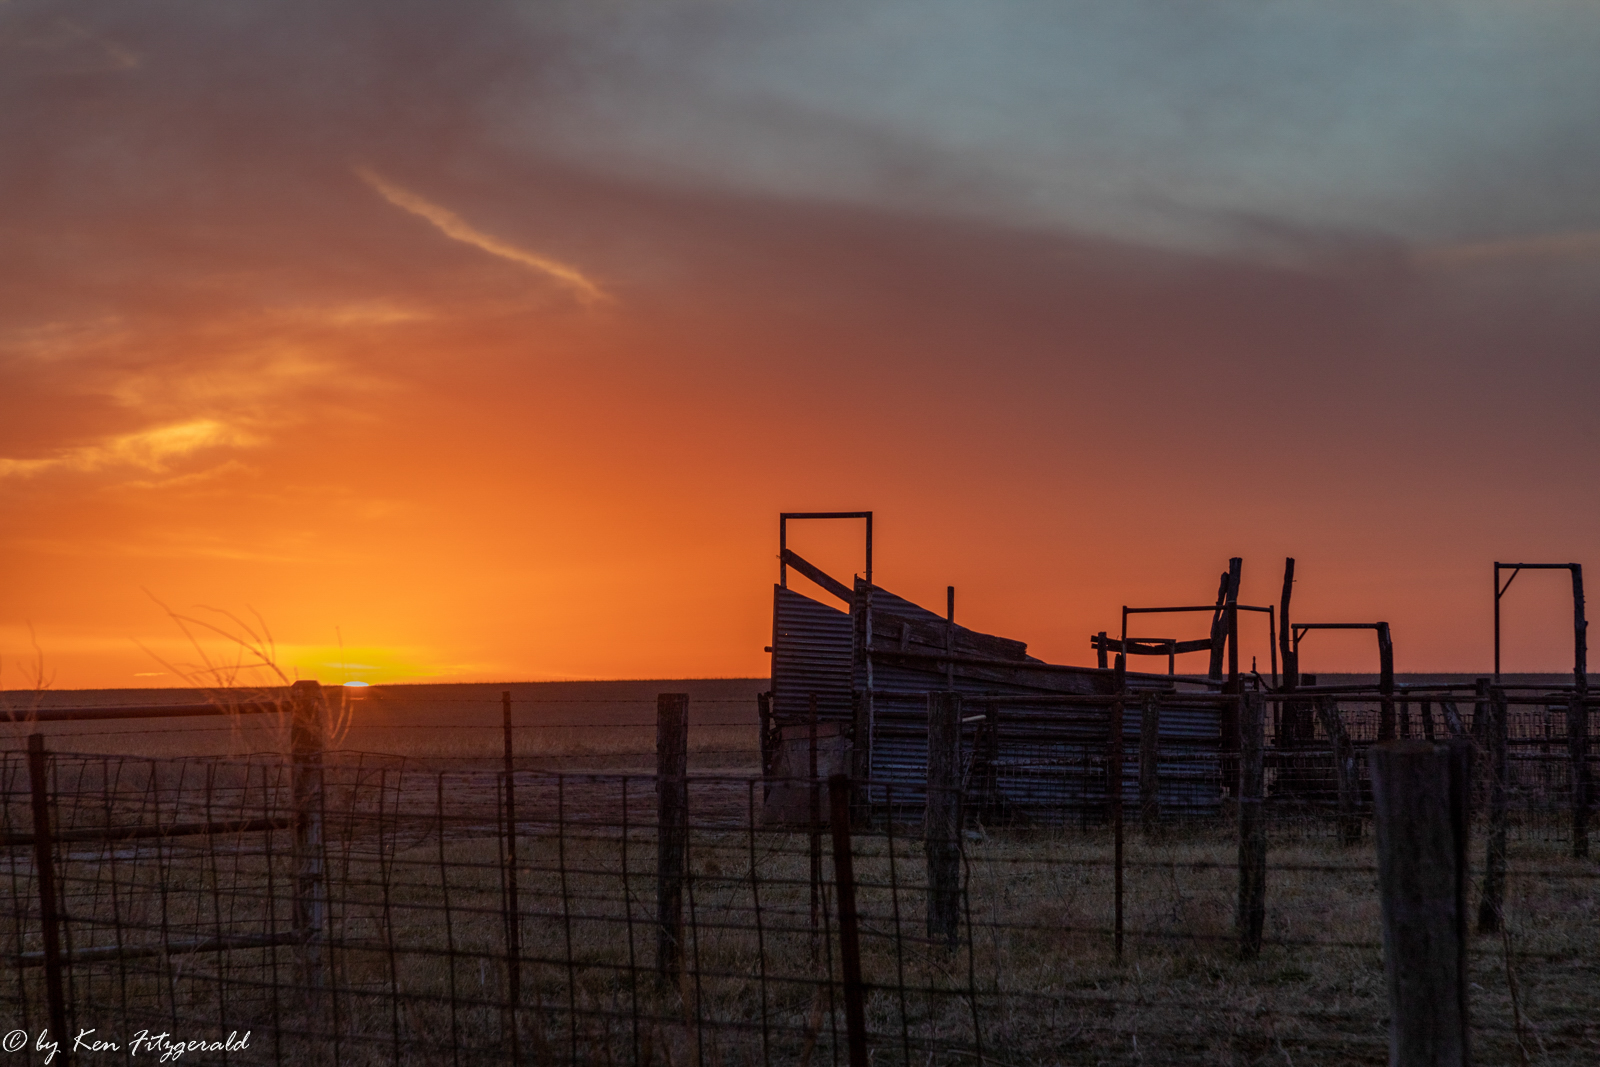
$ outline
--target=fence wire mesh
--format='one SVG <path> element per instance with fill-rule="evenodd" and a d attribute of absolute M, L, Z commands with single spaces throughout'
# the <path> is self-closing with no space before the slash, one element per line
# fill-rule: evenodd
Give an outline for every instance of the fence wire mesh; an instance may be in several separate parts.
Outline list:
<path fill-rule="evenodd" d="M 285 758 L 168 759 L 52 754 L 43 760 L 67 1032 L 125 1043 L 140 1032 L 209 1042 L 249 1033 L 248 1047 L 191 1054 L 208 1062 L 427 1064 L 445 1063 L 816 1064 L 849 1062 L 847 1008 L 857 999 L 872 1063 L 1385 1063 L 1388 1016 L 1371 848 L 1341 844 L 1337 813 L 1319 796 L 1268 787 L 1266 920 L 1260 955 L 1242 961 L 1236 927 L 1240 862 L 1237 816 L 1165 819 L 1125 835 L 1122 864 L 1123 950 L 1116 953 L 1114 837 L 1105 818 L 1022 825 L 965 792 L 958 796 L 959 905 L 953 940 L 943 928 L 920 812 L 929 790 L 890 782 L 853 782 L 849 820 L 829 822 L 827 783 L 789 783 L 816 794 L 821 821 L 796 821 L 766 803 L 772 783 L 747 775 L 694 775 L 678 783 L 640 774 L 514 771 L 330 751 L 310 782 Z M 1594 982 L 1600 885 L 1591 864 L 1570 859 L 1558 823 L 1514 807 L 1503 934 L 1472 942 L 1473 1038 L 1482 1062 L 1594 1063 L 1600 1052 L 1600 992 Z M 15 1027 L 33 1035 L 51 1026 L 33 792 L 26 755 L 4 753 L 0 773 L 10 901 L 0 998 Z M 860 986 L 848 983 L 833 835 L 847 832 Z M 660 796 L 679 788 L 685 801 L 682 876 L 664 886 Z"/>

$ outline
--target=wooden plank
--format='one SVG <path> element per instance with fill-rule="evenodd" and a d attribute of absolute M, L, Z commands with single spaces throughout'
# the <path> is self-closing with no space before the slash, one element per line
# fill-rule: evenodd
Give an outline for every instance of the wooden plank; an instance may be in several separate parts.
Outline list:
<path fill-rule="evenodd" d="M 1027 643 L 977 632 L 943 620 L 908 616 L 884 610 L 875 610 L 873 624 L 875 641 L 914 651 L 930 650 L 1009 661 L 1027 661 Z"/>
<path fill-rule="evenodd" d="M 781 552 L 782 561 L 816 584 L 848 604 L 853 602 L 854 592 L 850 587 L 832 577 L 791 550 L 784 547 Z"/>

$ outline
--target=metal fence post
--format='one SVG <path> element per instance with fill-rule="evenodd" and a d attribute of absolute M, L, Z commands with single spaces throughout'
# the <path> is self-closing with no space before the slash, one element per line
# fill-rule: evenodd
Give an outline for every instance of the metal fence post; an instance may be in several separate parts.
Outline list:
<path fill-rule="evenodd" d="M 1507 857 L 1507 811 L 1509 772 L 1507 755 L 1508 709 L 1504 691 L 1498 687 L 1491 687 L 1489 700 L 1488 745 L 1490 758 L 1488 832 L 1485 848 L 1485 870 L 1477 926 L 1481 933 L 1498 932 L 1501 928 Z"/>
<path fill-rule="evenodd" d="M 1241 779 L 1239 784 L 1238 899 L 1238 927 L 1241 957 L 1247 960 L 1256 958 L 1260 952 L 1264 923 L 1267 843 L 1263 807 L 1264 781 L 1264 699 L 1261 693 L 1241 693 Z"/>
<path fill-rule="evenodd" d="M 1391 1013 L 1389 1062 L 1396 1067 L 1466 1067 L 1469 1057 L 1466 955 L 1468 818 L 1470 802 L 1471 745 L 1458 742 L 1438 744 L 1421 741 L 1400 741 L 1376 745 L 1370 751 L 1386 971 Z"/>
<path fill-rule="evenodd" d="M 658 839 L 657 888 L 658 892 L 657 971 L 663 979 L 676 979 L 682 963 L 683 929 L 683 888 L 688 840 L 687 829 L 687 727 L 688 694 L 669 694 L 658 695 L 657 755 Z"/>
<path fill-rule="evenodd" d="M 326 732 L 326 709 L 322 688 L 316 680 L 295 681 L 291 690 L 291 787 L 295 820 L 295 883 L 294 910 L 296 930 L 304 940 L 300 955 L 306 988 L 319 992 L 326 979 L 323 946 L 326 936 L 327 887 L 323 862 L 323 820 L 324 798 L 323 756 Z"/>
<path fill-rule="evenodd" d="M 957 947 L 960 915 L 959 766 L 961 703 L 959 693 L 950 691 L 928 693 L 928 754 L 924 838 L 927 873 L 927 933 L 931 941 L 945 945 L 952 951 Z"/>
<path fill-rule="evenodd" d="M 836 774 L 829 778 L 830 818 L 837 904 L 841 963 L 850 1067 L 868 1067 L 867 1041 L 861 961 L 850 826 L 851 810 L 851 781 L 848 775 Z"/>
<path fill-rule="evenodd" d="M 61 919 L 58 909 L 50 814 L 49 765 L 43 734 L 34 733 L 28 737 L 28 761 L 31 790 L 36 877 L 39 896 L 48 1015 L 58 1043 L 69 1039 L 63 978 L 59 923 Z"/>

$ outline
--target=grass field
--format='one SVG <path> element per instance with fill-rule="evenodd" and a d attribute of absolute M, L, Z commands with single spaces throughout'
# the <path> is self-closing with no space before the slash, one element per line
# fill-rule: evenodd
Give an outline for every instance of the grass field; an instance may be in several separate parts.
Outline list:
<path fill-rule="evenodd" d="M 1259 959 L 1241 961 L 1234 937 L 1237 843 L 1228 820 L 1171 825 L 1149 840 L 1130 830 L 1126 859 L 1126 951 L 1113 955 L 1111 843 L 1105 830 L 971 828 L 965 841 L 966 910 L 961 948 L 952 955 L 926 938 L 923 854 L 915 826 L 861 833 L 855 845 L 874 1063 L 968 1063 L 979 1043 L 994 1064 L 1334 1064 L 1387 1062 L 1387 1012 L 1372 844 L 1339 848 L 1327 822 L 1297 815 L 1274 824 L 1268 858 L 1266 945 Z M 517 1031 L 525 1049 L 581 1063 L 829 1063 L 841 1052 L 831 911 L 813 933 L 807 834 L 746 825 L 743 783 L 705 783 L 692 802 L 689 969 L 681 982 L 656 981 L 654 784 L 630 779 L 631 823 L 620 826 L 620 772 L 652 772 L 656 692 L 690 691 L 692 770 L 756 774 L 754 680 L 513 687 L 520 793 L 519 875 L 525 975 Z M 403 757 L 360 769 L 331 796 L 351 817 L 329 822 L 335 986 L 345 998 L 339 1063 L 455 1063 L 507 1052 L 503 871 L 492 773 L 501 753 L 499 686 L 378 688 L 353 709 L 341 749 Z M 1590 1064 L 1600 1061 L 1600 885 L 1593 863 L 1570 860 L 1557 823 L 1514 831 L 1504 936 L 1473 938 L 1470 971 L 1475 1057 L 1479 1063 Z M 212 840 L 72 850 L 68 875 L 84 896 L 68 909 L 84 919 L 135 900 L 134 939 L 217 923 L 289 925 L 287 842 L 276 849 Z M 284 1062 L 328 1061 L 329 1043 L 295 1036 L 296 1029 L 327 1034 L 328 1018 L 275 996 L 296 986 L 294 947 L 204 953 L 82 970 L 77 989 L 135 1023 L 150 1010 L 271 1030 Z M 281 750 L 281 724 L 253 718 L 234 723 L 189 720 L 47 725 L 52 750 L 182 758 Z M 38 972 L 8 972 L 38 1004 Z M 6 748 L 20 747 L 29 724 L 9 723 Z M 539 769 L 583 772 L 560 788 Z"/>

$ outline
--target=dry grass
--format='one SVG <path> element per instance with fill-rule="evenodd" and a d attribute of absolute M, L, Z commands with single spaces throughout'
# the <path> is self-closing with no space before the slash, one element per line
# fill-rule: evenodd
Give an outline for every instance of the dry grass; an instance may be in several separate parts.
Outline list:
<path fill-rule="evenodd" d="M 860 834 L 856 854 L 875 1063 L 967 1063 L 980 1039 L 989 1062 L 1004 1064 L 1333 1064 L 1386 1062 L 1386 1008 L 1371 848 L 1339 849 L 1327 835 L 1282 827 L 1269 854 L 1267 947 L 1259 959 L 1242 963 L 1232 940 L 1235 842 L 1226 824 L 1177 827 L 1156 842 L 1129 835 L 1126 950 L 1120 962 L 1112 955 L 1110 843 L 1105 832 L 989 830 L 966 841 L 971 936 L 953 956 L 925 939 L 921 848 L 913 835 Z M 521 1046 L 536 1060 L 718 1064 L 832 1062 L 844 1022 L 820 977 L 838 968 L 834 938 L 812 933 L 807 834 L 732 828 L 694 832 L 687 979 L 663 984 L 654 977 L 656 845 L 644 788 L 625 839 L 597 794 L 571 795 L 565 836 L 531 804 L 519 856 L 524 965 Z M 361 818 L 328 828 L 337 993 L 313 1013 L 293 993 L 296 949 L 250 950 L 79 969 L 80 1017 L 95 1003 L 135 1024 L 153 1012 L 257 1029 L 263 1048 L 275 1016 L 286 1063 L 331 1058 L 333 1029 L 339 1031 L 339 1063 L 391 1062 L 397 1045 L 403 1063 L 476 1062 L 506 1053 L 504 940 L 499 846 L 489 815 L 474 826 L 460 788 L 447 794 L 447 808 L 463 817 L 444 831 L 426 816 L 436 780 L 422 774 L 387 786 L 401 809 L 378 834 L 376 790 L 363 786 L 340 796 Z M 1475 939 L 1471 969 L 1476 1055 L 1480 1063 L 1591 1064 L 1600 1052 L 1596 879 L 1591 867 L 1562 858 L 1560 843 L 1524 842 L 1512 850 L 1508 903 L 1513 968 L 1499 939 Z M 116 878 L 136 906 L 123 917 L 146 930 L 206 925 L 222 901 L 236 925 L 266 921 L 267 860 L 241 840 L 191 852 L 78 852 L 74 864 L 85 893 L 73 913 L 110 906 L 106 886 Z M 287 849 L 277 850 L 275 921 L 287 923 Z M 281 1002 L 251 982 L 275 973 Z M 1521 1034 L 1510 1002 L 1513 979 L 1520 997 Z M 294 1029 L 328 1035 L 303 1042 Z"/>

